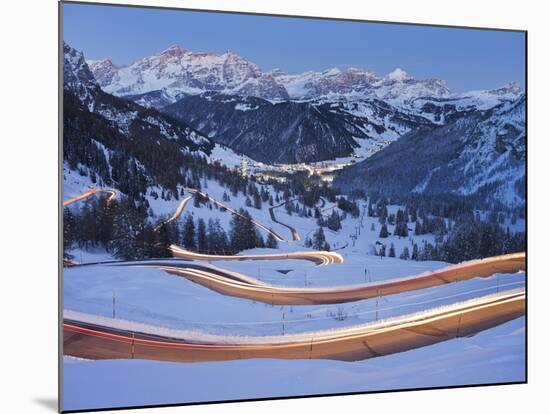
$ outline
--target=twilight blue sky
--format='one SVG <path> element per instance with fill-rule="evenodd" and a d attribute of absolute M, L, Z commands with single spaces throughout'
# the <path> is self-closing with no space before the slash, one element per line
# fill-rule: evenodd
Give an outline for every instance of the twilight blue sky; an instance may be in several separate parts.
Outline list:
<path fill-rule="evenodd" d="M 183 11 L 74 4 L 64 4 L 64 40 L 91 59 L 110 58 L 117 64 L 127 64 L 137 59 L 157 53 L 174 44 L 196 51 L 223 52 L 229 49 L 266 69 L 279 68 L 290 74 L 336 67 L 344 68 L 351 66 L 371 69 L 381 76 L 399 66 L 418 79 L 433 78 L 445 79 L 451 90 L 457 92 L 469 90 L 494 88 L 515 80 L 524 88 L 524 34 L 517 32 L 441 28 L 420 26 L 319 20 Z"/>

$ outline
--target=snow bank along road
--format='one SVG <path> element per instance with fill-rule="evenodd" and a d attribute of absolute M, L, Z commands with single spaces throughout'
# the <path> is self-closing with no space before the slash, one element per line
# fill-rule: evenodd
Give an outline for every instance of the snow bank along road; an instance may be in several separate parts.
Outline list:
<path fill-rule="evenodd" d="M 496 273 L 514 273 L 525 269 L 525 253 L 516 253 L 465 262 L 413 276 L 378 282 L 352 286 L 323 288 L 292 288 L 275 286 L 260 282 L 250 276 L 240 275 L 235 272 L 227 276 L 207 267 L 202 268 L 170 265 L 158 267 L 169 273 L 180 276 L 223 294 L 259 301 L 270 304 L 285 305 L 301 305 L 330 304 L 354 301 L 389 295 L 467 280 L 476 277 L 488 277 Z M 290 257 L 281 253 L 280 258 L 302 258 L 303 253 L 296 253 L 297 257 Z M 179 257 L 192 258 L 188 253 Z M 251 261 L 256 256 L 245 256 Z M 179 256 L 176 247 L 173 254 Z M 228 256 L 228 258 L 234 258 L 239 256 Z"/>
<path fill-rule="evenodd" d="M 237 341 L 221 337 L 216 341 L 187 341 L 182 338 L 163 336 L 151 332 L 135 332 L 116 326 L 117 322 L 123 326 L 123 321 L 114 321 L 108 326 L 100 326 L 80 321 L 64 320 L 64 354 L 89 359 L 145 359 L 184 362 L 197 362 L 257 358 L 301 359 L 328 359 L 351 361 L 387 355 L 433 344 L 455 338 L 468 336 L 519 317 L 525 313 L 525 290 L 519 289 L 486 296 L 423 312 L 338 330 L 313 332 L 283 336 L 244 338 Z"/>

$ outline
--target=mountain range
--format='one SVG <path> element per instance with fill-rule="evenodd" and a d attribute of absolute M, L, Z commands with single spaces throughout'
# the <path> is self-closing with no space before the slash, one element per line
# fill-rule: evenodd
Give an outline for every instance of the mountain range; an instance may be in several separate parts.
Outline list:
<path fill-rule="evenodd" d="M 453 94 L 442 79 L 418 80 L 399 68 L 382 77 L 367 69 L 352 68 L 287 74 L 278 69 L 266 71 L 235 53 L 199 53 L 175 45 L 157 54 L 138 60 L 127 66 L 116 65 L 109 59 L 84 61 L 83 56 L 70 48 L 66 53 L 65 83 L 87 111 L 101 117 L 128 138 L 131 134 L 129 124 L 159 122 L 158 130 L 163 139 L 178 140 L 181 147 L 206 153 L 218 142 L 257 161 L 276 163 L 314 162 L 353 157 L 361 161 L 343 171 L 335 178 L 335 184 L 348 191 L 359 188 L 391 194 L 413 192 L 429 194 L 446 193 L 470 195 L 487 194 L 489 198 L 503 197 L 512 206 L 524 201 L 525 163 L 525 95 L 516 82 L 496 89 Z"/>
<path fill-rule="evenodd" d="M 446 97 L 451 94 L 444 81 L 436 79 L 417 80 L 399 68 L 382 77 L 367 69 L 353 68 L 342 69 L 334 68 L 318 72 L 310 71 L 295 75 L 289 75 L 278 69 L 267 71 L 260 69 L 257 65 L 230 51 L 221 54 L 196 52 L 174 45 L 158 54 L 138 60 L 127 66 L 118 66 L 109 59 L 88 61 L 89 66 L 101 87 L 107 92 L 119 96 L 140 96 L 143 104 L 147 102 L 148 94 L 158 95 L 161 91 L 167 103 L 173 103 L 185 95 L 195 95 L 204 92 L 217 92 L 229 95 L 252 96 L 269 100 L 308 99 L 338 95 L 369 97 L 401 101 L 408 98 L 421 96 L 438 97 Z M 160 104 L 151 102 L 152 106 Z"/>

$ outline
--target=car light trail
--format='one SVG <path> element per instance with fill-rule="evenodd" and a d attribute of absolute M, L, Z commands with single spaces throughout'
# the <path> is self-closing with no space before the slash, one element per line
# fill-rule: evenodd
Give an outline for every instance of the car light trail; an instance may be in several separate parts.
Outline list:
<path fill-rule="evenodd" d="M 109 203 L 115 199 L 117 195 L 117 190 L 109 189 L 92 189 L 77 196 L 63 202 L 63 207 L 70 205 L 78 201 L 85 199 L 98 193 L 105 193 L 109 194 L 107 201 Z"/>
<path fill-rule="evenodd" d="M 523 316 L 525 312 L 525 291 L 521 288 L 470 300 L 439 308 L 380 321 L 334 330 L 308 332 L 290 335 L 233 339 L 222 336 L 206 341 L 165 336 L 151 333 L 131 331 L 113 326 L 105 326 L 74 320 L 64 320 L 63 331 L 64 354 L 89 359 L 143 359 L 180 362 L 199 362 L 257 358 L 298 359 L 325 359 L 353 361 L 393 354 L 457 338 L 466 337 Z"/>
<path fill-rule="evenodd" d="M 202 268 L 179 266 L 158 266 L 163 270 L 171 274 L 183 277 L 217 292 L 226 295 L 258 301 L 274 305 L 307 305 L 340 303 L 356 301 L 395 294 L 437 286 L 471 279 L 477 277 L 489 277 L 496 273 L 514 273 L 525 270 L 525 253 L 517 253 L 470 261 L 446 267 L 442 269 L 422 273 L 418 275 L 353 286 L 341 286 L 321 288 L 295 288 L 275 286 L 264 283 L 256 283 L 254 278 L 233 272 L 231 277 L 227 277 L 206 267 Z M 270 258 L 270 254 L 266 257 L 248 256 L 241 260 L 277 260 L 283 257 Z M 184 254 L 180 257 L 190 259 L 197 258 L 192 254 Z M 224 260 L 238 260 L 236 256 L 227 256 Z M 307 256 L 308 252 L 299 254 Z"/>

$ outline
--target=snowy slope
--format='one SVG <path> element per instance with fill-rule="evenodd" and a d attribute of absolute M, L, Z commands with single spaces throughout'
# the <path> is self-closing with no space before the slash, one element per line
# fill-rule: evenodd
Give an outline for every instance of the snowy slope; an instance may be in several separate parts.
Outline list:
<path fill-rule="evenodd" d="M 410 132 L 364 161 L 341 172 L 334 182 L 343 189 L 363 188 L 369 191 L 381 191 L 386 195 L 402 195 L 412 192 L 435 195 L 440 194 L 455 194 L 481 197 L 483 204 L 499 203 L 507 207 L 521 206 L 525 200 L 525 168 L 526 146 L 525 111 L 525 94 L 512 101 L 503 101 L 497 106 L 485 111 L 476 111 L 435 128 L 424 128 Z"/>

